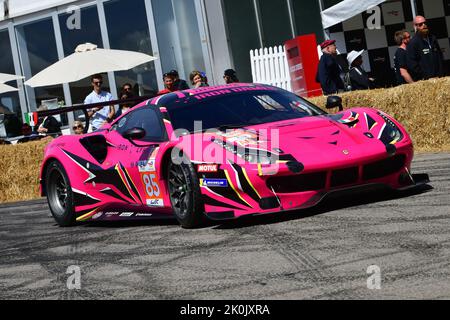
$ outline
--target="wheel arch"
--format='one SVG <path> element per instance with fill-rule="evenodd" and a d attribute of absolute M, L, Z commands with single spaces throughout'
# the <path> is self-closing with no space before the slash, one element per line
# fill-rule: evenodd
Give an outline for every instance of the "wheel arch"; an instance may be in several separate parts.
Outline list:
<path fill-rule="evenodd" d="M 42 197 L 43 197 L 47 196 L 46 183 L 46 176 L 49 165 L 54 161 L 58 161 L 61 165 L 63 165 L 61 161 L 56 157 L 52 156 L 52 157 L 47 158 L 43 164 L 42 165 L 41 175 L 40 180 L 40 193 Z"/>

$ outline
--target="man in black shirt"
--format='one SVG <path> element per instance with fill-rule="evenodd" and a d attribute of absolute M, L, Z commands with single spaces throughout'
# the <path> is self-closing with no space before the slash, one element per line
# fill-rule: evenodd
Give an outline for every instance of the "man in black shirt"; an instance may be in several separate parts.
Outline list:
<path fill-rule="evenodd" d="M 168 73 L 173 77 L 174 81 L 173 85 L 175 89 L 174 91 L 191 89 L 190 88 L 186 81 L 182 79 L 179 78 L 179 74 L 177 70 L 172 70 Z"/>
<path fill-rule="evenodd" d="M 412 76 L 415 81 L 422 80 L 426 80 L 431 78 L 443 76 L 444 75 L 443 68 L 443 53 L 435 36 L 430 34 L 426 20 L 423 16 L 417 16 L 414 20 L 414 25 L 416 29 L 416 33 L 410 42 L 407 47 L 408 67 Z"/>
<path fill-rule="evenodd" d="M 324 95 L 332 95 L 344 90 L 344 84 L 340 76 L 341 68 L 336 61 L 337 51 L 335 40 L 326 40 L 320 45 L 322 50 L 323 54 L 320 60 L 316 77 L 316 81 L 320 83 L 323 91 Z"/>
<path fill-rule="evenodd" d="M 398 85 L 409 83 L 413 83 L 414 81 L 411 76 L 408 70 L 407 59 L 407 53 L 406 48 L 409 43 L 411 38 L 409 33 L 405 30 L 395 32 L 395 41 L 399 46 L 395 54 L 394 59 L 394 66 L 397 84 Z"/>

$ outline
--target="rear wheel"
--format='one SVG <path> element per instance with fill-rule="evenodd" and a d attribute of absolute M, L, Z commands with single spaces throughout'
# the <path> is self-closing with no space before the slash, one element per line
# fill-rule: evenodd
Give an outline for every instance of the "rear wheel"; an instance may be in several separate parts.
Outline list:
<path fill-rule="evenodd" d="M 193 228 L 202 226 L 206 219 L 204 213 L 204 209 L 198 179 L 193 165 L 184 160 L 182 164 L 177 164 L 170 162 L 168 169 L 168 178 L 167 176 L 169 194 L 172 207 L 176 218 L 183 228 Z"/>
<path fill-rule="evenodd" d="M 55 160 L 50 163 L 46 172 L 46 187 L 48 204 L 51 212 L 54 218 L 59 225 L 63 227 L 75 225 L 76 219 L 73 200 L 74 198 L 69 179 L 65 170 L 59 162 Z"/>

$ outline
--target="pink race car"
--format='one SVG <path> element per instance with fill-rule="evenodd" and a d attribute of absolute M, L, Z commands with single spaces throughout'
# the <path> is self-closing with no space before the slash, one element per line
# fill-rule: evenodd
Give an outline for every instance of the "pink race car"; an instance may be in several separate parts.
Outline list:
<path fill-rule="evenodd" d="M 215 220 L 227 220 L 249 215 L 257 215 L 294 210 L 316 206 L 328 193 L 382 185 L 398 191 L 416 186 L 416 182 L 410 172 L 413 150 L 412 141 L 402 126 L 383 112 L 369 108 L 356 108 L 331 115 L 294 94 L 272 86 L 255 84 L 235 84 L 225 86 L 209 87 L 166 94 L 139 104 L 110 124 L 106 124 L 97 132 L 80 136 L 64 136 L 55 140 L 46 148 L 40 176 L 41 194 L 48 197 L 48 203 L 53 216 L 60 226 L 68 226 L 83 221 L 157 218 L 174 216 L 184 228 L 200 226 L 206 217 Z M 328 107 L 339 106 L 339 97 L 330 97 Z"/>

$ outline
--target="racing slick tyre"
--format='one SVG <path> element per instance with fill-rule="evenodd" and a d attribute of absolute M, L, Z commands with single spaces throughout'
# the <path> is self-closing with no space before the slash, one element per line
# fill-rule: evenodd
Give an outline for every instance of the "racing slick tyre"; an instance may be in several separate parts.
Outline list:
<path fill-rule="evenodd" d="M 204 207 L 201 195 L 199 183 L 194 167 L 190 161 L 184 161 L 180 164 L 177 164 L 172 161 L 168 165 L 167 176 L 168 188 L 171 204 L 176 218 L 183 228 L 191 229 L 192 228 L 200 227 L 205 223 L 206 219 L 204 212 Z"/>
<path fill-rule="evenodd" d="M 69 179 L 65 170 L 59 162 L 55 160 L 48 165 L 45 177 L 47 198 L 49 207 L 52 214 L 59 226 L 66 227 L 74 225 L 76 221 L 76 218 L 74 208 L 74 198 Z"/>

